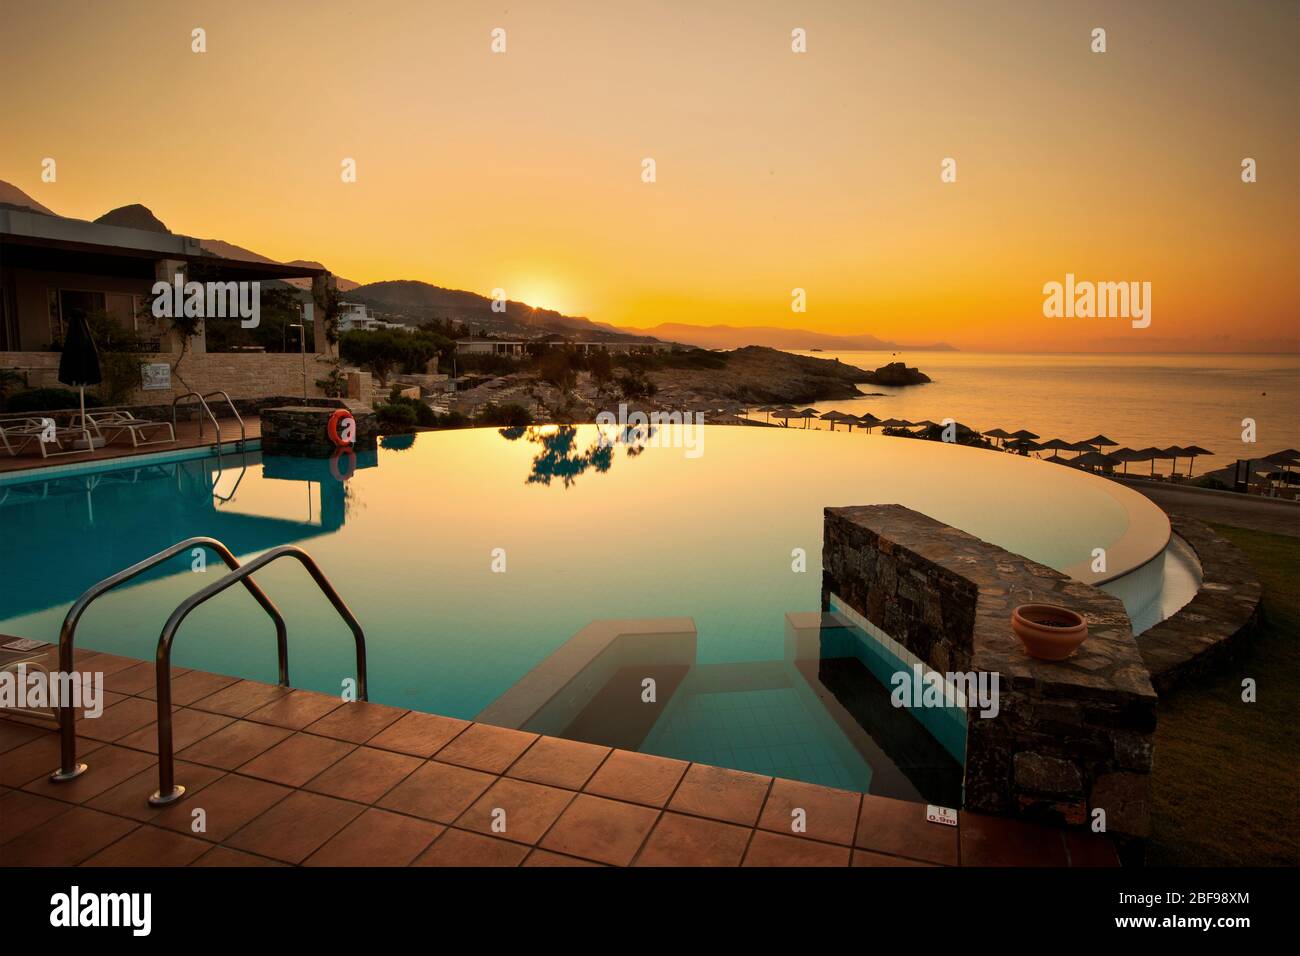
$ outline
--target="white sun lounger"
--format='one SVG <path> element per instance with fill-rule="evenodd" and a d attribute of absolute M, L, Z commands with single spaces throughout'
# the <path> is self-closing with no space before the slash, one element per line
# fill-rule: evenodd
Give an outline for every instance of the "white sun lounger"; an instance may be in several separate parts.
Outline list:
<path fill-rule="evenodd" d="M 92 413 L 88 412 L 85 416 L 87 426 L 108 445 L 125 434 L 130 436 L 133 447 L 175 442 L 174 429 L 170 422 L 146 420 L 137 418 L 129 411 L 109 411 L 111 412 Z M 149 430 L 155 430 L 154 435 L 166 437 L 148 437 Z"/>

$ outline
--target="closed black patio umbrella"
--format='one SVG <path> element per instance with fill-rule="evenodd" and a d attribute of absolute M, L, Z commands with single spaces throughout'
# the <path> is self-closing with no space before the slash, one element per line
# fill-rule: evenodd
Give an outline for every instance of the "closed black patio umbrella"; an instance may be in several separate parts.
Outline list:
<path fill-rule="evenodd" d="M 79 387 L 80 397 L 81 428 L 86 429 L 84 388 L 88 385 L 96 385 L 102 382 L 102 373 L 99 355 L 84 312 L 77 311 L 72 313 L 60 358 L 58 379 L 62 384 Z M 90 433 L 85 430 L 85 442 L 91 447 Z"/>

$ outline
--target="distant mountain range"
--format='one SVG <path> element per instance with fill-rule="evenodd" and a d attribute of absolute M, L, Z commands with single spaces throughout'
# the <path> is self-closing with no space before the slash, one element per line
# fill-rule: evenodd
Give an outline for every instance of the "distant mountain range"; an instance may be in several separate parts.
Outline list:
<path fill-rule="evenodd" d="M 890 351 L 953 350 L 948 344 L 901 345 L 869 335 L 831 335 L 803 330 L 768 327 L 698 326 L 680 323 L 665 323 L 649 329 L 622 328 L 509 300 L 503 313 L 492 311 L 493 299 L 472 292 L 443 288 L 417 280 L 393 280 L 363 284 L 335 275 L 338 289 L 351 301 L 363 302 L 371 309 L 413 325 L 433 319 L 450 319 L 494 334 L 527 337 L 552 334 L 595 341 L 662 340 L 711 349 L 733 349 L 755 344 L 777 349 L 878 350 Z M 168 233 L 168 227 L 146 206 L 136 203 L 113 209 L 96 219 L 97 223 Z M 219 257 L 267 263 L 279 261 L 221 239 L 200 239 L 201 248 Z M 0 180 L 0 205 L 52 216 L 58 215 L 11 184 Z M 297 259 L 284 264 L 326 268 L 320 262 Z M 310 279 L 293 279 L 285 281 L 300 288 L 310 288 Z"/>
<path fill-rule="evenodd" d="M 786 350 L 821 349 L 826 350 L 911 351 L 927 350 L 938 351 L 956 351 L 954 347 L 942 342 L 925 345 L 906 345 L 880 339 L 871 335 L 834 335 L 803 330 L 761 326 L 755 327 L 738 327 L 725 325 L 699 326 L 680 323 L 664 323 L 651 328 L 641 329 L 623 328 L 624 332 L 640 334 L 710 349 L 733 349 L 751 345 L 757 345 Z"/>

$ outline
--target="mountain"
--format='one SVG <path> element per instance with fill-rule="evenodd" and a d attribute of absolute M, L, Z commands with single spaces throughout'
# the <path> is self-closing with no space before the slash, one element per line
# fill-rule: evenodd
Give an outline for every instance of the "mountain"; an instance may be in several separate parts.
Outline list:
<path fill-rule="evenodd" d="M 49 209 L 30 197 L 20 189 L 4 181 L 0 181 L 0 204 L 27 209 L 45 215 L 55 215 Z"/>
<path fill-rule="evenodd" d="M 224 258 L 258 262 L 280 264 L 275 260 L 240 246 L 219 239 L 201 239 L 201 247 L 206 251 Z M 337 287 L 340 292 L 348 292 L 358 287 L 358 283 L 340 276 L 335 276 Z M 322 264 L 312 260 L 296 259 L 283 264 L 316 268 L 327 268 Z M 298 288 L 309 289 L 311 285 L 311 279 L 289 279 L 284 281 Z"/>
<path fill-rule="evenodd" d="M 757 345 L 786 350 L 818 349 L 833 350 L 902 351 L 909 350 L 956 350 L 944 343 L 926 345 L 902 345 L 866 334 L 854 335 L 834 335 L 803 330 L 772 327 L 737 327 L 725 325 L 698 326 L 679 323 L 664 323 L 651 328 L 639 329 L 624 328 L 620 331 L 675 341 L 710 349 L 733 349 L 751 345 Z"/>
<path fill-rule="evenodd" d="M 650 340 L 646 334 L 617 329 L 608 325 L 511 300 L 507 301 L 504 313 L 492 311 L 493 299 L 471 292 L 444 288 L 413 280 L 389 280 L 354 287 L 347 295 L 348 301 L 363 302 L 374 311 L 397 316 L 408 324 L 416 324 L 433 319 L 449 319 L 491 332 L 531 338 L 548 333 L 579 336 L 587 340 Z"/>
<path fill-rule="evenodd" d="M 170 234 L 170 230 L 146 207 L 137 203 L 116 208 L 94 220 L 95 223 L 139 229 Z"/>

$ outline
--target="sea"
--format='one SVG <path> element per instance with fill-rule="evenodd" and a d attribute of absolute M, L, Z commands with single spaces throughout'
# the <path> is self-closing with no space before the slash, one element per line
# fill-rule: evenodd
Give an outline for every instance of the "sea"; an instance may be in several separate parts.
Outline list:
<path fill-rule="evenodd" d="M 1259 458 L 1283 449 L 1300 449 L 1300 354 L 1046 354 L 922 351 L 827 351 L 795 353 L 836 360 L 870 370 L 897 360 L 918 368 L 932 378 L 932 383 L 900 388 L 860 385 L 861 390 L 883 394 L 813 404 L 820 413 L 834 409 L 848 413 L 940 422 L 948 417 L 982 431 L 999 427 L 1009 432 L 1026 429 L 1046 439 L 1085 440 L 1100 433 L 1124 446 L 1135 448 L 1197 445 L 1215 452 L 1214 457 L 1196 459 L 1195 474 L 1231 465 L 1238 458 Z M 1168 473 L 1174 462 L 1157 461 L 1156 473 Z M 1185 475 L 1189 462 L 1181 458 L 1175 465 Z M 1149 462 L 1128 466 L 1149 473 Z M 817 421 L 810 426 L 828 428 L 830 423 Z"/>

